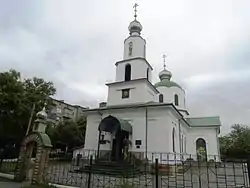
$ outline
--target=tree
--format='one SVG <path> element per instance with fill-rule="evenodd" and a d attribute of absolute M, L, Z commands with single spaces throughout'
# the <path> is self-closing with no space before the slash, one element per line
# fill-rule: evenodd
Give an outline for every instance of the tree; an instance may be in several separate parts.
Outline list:
<path fill-rule="evenodd" d="M 224 158 L 248 158 L 246 157 L 250 156 L 250 129 L 248 126 L 236 124 L 231 127 L 231 129 L 232 129 L 230 133 L 224 136 L 220 137 L 220 147 L 221 153 Z"/>
<path fill-rule="evenodd" d="M 65 153 L 75 147 L 83 145 L 85 140 L 86 122 L 86 118 L 81 117 L 78 121 L 68 120 L 61 122 L 54 128 L 51 127 L 53 126 L 48 126 L 47 129 L 47 133 L 50 137 L 52 141 L 53 146 L 56 148 L 61 148 L 61 147 L 65 148 Z"/>
<path fill-rule="evenodd" d="M 41 78 L 37 78 L 37 77 L 21 80 L 21 73 L 14 70 L 9 70 L 8 72 L 4 72 L 0 73 L 0 148 L 3 148 L 7 145 L 16 145 L 18 151 L 18 147 L 25 135 L 30 116 L 31 116 L 32 106 L 35 105 L 33 116 L 30 120 L 34 121 L 34 117 L 37 112 L 41 110 L 45 102 L 50 104 L 51 100 L 48 96 L 54 95 L 56 91 L 52 82 L 47 82 Z"/>

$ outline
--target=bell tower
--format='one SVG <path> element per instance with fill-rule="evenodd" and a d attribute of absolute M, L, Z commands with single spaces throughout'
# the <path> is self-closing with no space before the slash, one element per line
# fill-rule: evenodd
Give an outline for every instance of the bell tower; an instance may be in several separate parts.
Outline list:
<path fill-rule="evenodd" d="M 131 79 L 130 80 L 145 78 L 151 81 L 151 71 L 153 70 L 150 64 L 147 62 L 146 57 L 146 41 L 141 35 L 142 28 L 143 28 L 141 24 L 137 19 L 137 10 L 138 4 L 135 4 L 133 8 L 134 8 L 134 20 L 130 23 L 128 28 L 129 32 L 129 36 L 125 39 L 124 44 L 123 60 L 116 63 L 117 68 L 116 71 L 116 81 L 128 81 L 126 78 L 130 77 Z M 131 67 L 129 69 L 130 75 L 129 77 L 127 71 L 127 66 Z"/>
<path fill-rule="evenodd" d="M 116 62 L 116 78 L 114 83 L 105 84 L 109 87 L 107 105 L 118 105 L 136 103 L 143 103 L 155 100 L 155 95 L 159 92 L 151 83 L 151 73 L 153 69 L 146 59 L 146 40 L 141 36 L 141 32 L 143 27 L 137 18 L 137 9 L 138 5 L 136 3 L 133 8 L 134 8 L 134 20 L 130 23 L 128 28 L 129 32 L 129 36 L 125 39 L 124 43 L 123 60 Z"/>

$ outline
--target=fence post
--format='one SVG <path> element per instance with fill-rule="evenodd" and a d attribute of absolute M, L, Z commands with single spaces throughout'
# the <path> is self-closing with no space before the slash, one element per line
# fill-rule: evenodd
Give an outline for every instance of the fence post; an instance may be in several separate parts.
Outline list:
<path fill-rule="evenodd" d="M 156 158 L 155 161 L 155 188 L 158 188 L 159 187 L 159 183 L 158 180 L 159 182 L 158 174 L 159 170 L 158 172 L 159 168 L 158 163 L 158 158 Z"/>
<path fill-rule="evenodd" d="M 91 175 L 92 171 L 91 173 L 92 168 L 93 158 L 92 154 L 90 157 L 89 169 L 88 178 L 88 186 L 86 187 L 90 188 L 91 182 Z"/>
<path fill-rule="evenodd" d="M 81 154 L 77 154 L 76 161 L 76 166 L 79 166 L 80 164 Z"/>
<path fill-rule="evenodd" d="M 247 170 L 248 172 L 247 171 L 248 177 L 248 182 L 250 182 L 250 156 L 248 156 L 247 161 Z"/>

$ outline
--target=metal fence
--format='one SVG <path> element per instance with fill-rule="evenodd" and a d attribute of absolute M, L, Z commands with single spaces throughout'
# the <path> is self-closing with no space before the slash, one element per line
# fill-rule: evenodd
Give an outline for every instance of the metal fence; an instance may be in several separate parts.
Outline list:
<path fill-rule="evenodd" d="M 108 152 L 102 155 L 97 160 L 97 154 L 93 151 L 84 152 L 74 156 L 71 162 L 60 162 L 55 160 L 51 161 L 48 167 L 46 178 L 48 182 L 66 185 L 91 188 L 128 187 L 149 187 L 162 188 L 176 187 L 199 188 L 249 187 L 249 178 L 248 169 L 250 166 L 247 161 L 239 161 L 223 162 L 216 156 L 209 156 L 204 160 L 197 161 L 194 155 L 163 153 L 132 153 L 123 161 L 115 162 L 110 160 Z"/>
<path fill-rule="evenodd" d="M 17 159 L 0 159 L 0 171 L 1 173 L 14 174 L 14 173 L 16 169 L 17 163 Z"/>

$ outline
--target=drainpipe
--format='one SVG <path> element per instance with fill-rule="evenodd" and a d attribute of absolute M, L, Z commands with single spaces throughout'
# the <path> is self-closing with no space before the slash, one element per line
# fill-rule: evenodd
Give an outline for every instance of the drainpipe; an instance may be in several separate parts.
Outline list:
<path fill-rule="evenodd" d="M 100 143 L 101 131 L 99 130 L 98 142 L 97 155 L 97 160 L 99 157 L 99 153 L 100 147 Z"/>
<path fill-rule="evenodd" d="M 181 143 L 182 145 L 181 140 L 181 133 L 180 126 L 181 128 L 180 124 L 180 120 L 182 119 L 178 119 L 179 133 L 179 142 L 180 154 L 181 152 Z"/>
<path fill-rule="evenodd" d="M 218 161 L 221 161 L 221 156 L 220 147 L 219 136 L 218 138 L 219 132 L 220 134 L 219 127 L 216 131 L 217 135 L 216 133 L 217 140 L 217 144 L 218 156 Z"/>
<path fill-rule="evenodd" d="M 146 159 L 147 159 L 148 145 L 148 110 L 146 106 L 145 121 L 146 119 L 146 132 L 145 143 L 146 141 L 145 145 Z"/>

